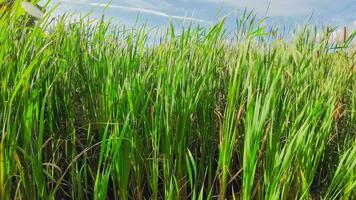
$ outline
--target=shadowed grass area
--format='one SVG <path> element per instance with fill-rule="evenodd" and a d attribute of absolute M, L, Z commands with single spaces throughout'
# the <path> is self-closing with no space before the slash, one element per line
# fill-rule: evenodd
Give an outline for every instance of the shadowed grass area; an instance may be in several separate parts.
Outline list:
<path fill-rule="evenodd" d="M 289 40 L 276 29 L 268 29 L 250 13 L 246 13 L 237 21 L 234 35 L 226 33 L 223 20 L 208 29 L 192 25 L 185 27 L 178 33 L 172 24 L 153 46 L 147 37 L 151 34 L 144 25 L 128 29 L 123 26 L 113 26 L 103 20 L 92 22 L 87 19 L 79 19 L 74 23 L 69 24 L 67 15 L 53 21 L 48 16 L 31 26 L 26 25 L 29 19 L 16 5 L 9 10 L 0 8 L 0 199 L 245 199 L 354 199 L 356 195 L 356 137 L 356 113 L 355 51 L 346 44 L 329 44 L 331 29 L 317 30 L 307 26 L 300 30 Z M 353 33 L 348 41 L 352 41 Z"/>

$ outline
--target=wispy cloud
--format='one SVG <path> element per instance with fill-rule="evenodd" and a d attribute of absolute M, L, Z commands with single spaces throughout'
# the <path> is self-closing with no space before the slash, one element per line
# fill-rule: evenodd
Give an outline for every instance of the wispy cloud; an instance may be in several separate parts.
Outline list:
<path fill-rule="evenodd" d="M 171 19 L 176 19 L 180 20 L 189 21 L 210 25 L 214 22 L 206 20 L 193 17 L 185 16 L 170 15 L 164 12 L 159 11 L 151 9 L 137 7 L 118 5 L 113 4 L 93 3 L 75 2 L 63 0 L 60 1 L 63 2 L 73 4 L 79 4 L 83 5 L 100 7 L 107 8 L 119 9 L 130 12 L 142 13 L 152 15 L 163 17 Z"/>
<path fill-rule="evenodd" d="M 331 0 L 324 0 L 321 4 L 320 0 L 207 0 L 210 2 L 216 3 L 220 3 L 224 5 L 229 5 L 239 9 L 243 9 L 245 8 L 252 9 L 259 14 L 264 14 L 266 13 L 270 16 L 280 16 L 303 15 L 307 15 L 312 13 L 316 8 L 320 7 L 329 6 L 337 4 L 337 1 Z"/>

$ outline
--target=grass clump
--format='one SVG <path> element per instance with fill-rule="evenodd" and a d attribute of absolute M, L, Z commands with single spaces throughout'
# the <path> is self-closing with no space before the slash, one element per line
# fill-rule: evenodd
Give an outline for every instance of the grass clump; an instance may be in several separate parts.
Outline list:
<path fill-rule="evenodd" d="M 336 46 L 329 42 L 330 29 L 316 31 L 307 27 L 298 33 L 289 41 L 275 29 L 269 30 L 248 12 L 239 20 L 233 38 L 224 31 L 224 20 L 209 28 L 203 28 L 189 25 L 178 34 L 171 25 L 157 43 L 149 45 L 149 32 L 144 26 L 128 29 L 123 26 L 113 26 L 102 20 L 94 22 L 83 18 L 69 25 L 65 15 L 53 23 L 46 17 L 32 26 L 27 26 L 27 18 L 15 6 L 9 10 L 0 9 L 0 199 L 227 199 L 355 199 L 356 177 L 355 173 L 356 147 L 355 143 L 356 117 L 355 52 L 346 45 Z"/>

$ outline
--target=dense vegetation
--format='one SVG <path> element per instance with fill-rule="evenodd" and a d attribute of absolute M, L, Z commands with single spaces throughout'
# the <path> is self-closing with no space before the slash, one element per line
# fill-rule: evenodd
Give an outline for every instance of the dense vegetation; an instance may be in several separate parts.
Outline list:
<path fill-rule="evenodd" d="M 153 46 L 145 26 L 137 26 L 132 29 L 110 25 L 103 20 L 92 22 L 87 19 L 80 19 L 69 25 L 65 16 L 53 22 L 48 16 L 31 27 L 26 25 L 28 19 L 18 7 L 14 6 L 10 10 L 0 9 L 0 199 L 240 199 L 355 199 L 356 195 L 356 68 L 355 50 L 344 44 L 337 46 L 329 42 L 330 28 L 317 31 L 306 26 L 299 31 L 295 31 L 290 39 L 275 28 L 266 29 L 263 23 L 247 13 L 237 20 L 235 32 L 230 34 L 225 33 L 224 20 L 208 29 L 190 25 L 178 33 L 172 25 L 162 37 L 157 36 Z M 347 43 L 355 37 L 353 33 Z"/>

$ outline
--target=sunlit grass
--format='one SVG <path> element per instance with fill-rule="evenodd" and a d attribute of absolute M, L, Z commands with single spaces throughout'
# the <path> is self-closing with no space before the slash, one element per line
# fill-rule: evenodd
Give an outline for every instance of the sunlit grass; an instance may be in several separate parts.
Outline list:
<path fill-rule="evenodd" d="M 17 9 L 19 4 L 10 10 L 1 8 L 0 16 L 0 199 L 228 199 L 354 199 L 356 195 L 356 148 L 355 144 L 356 112 L 355 52 L 344 44 L 329 44 L 330 29 L 317 31 L 307 26 L 289 41 L 275 29 L 268 29 L 250 13 L 246 13 L 238 22 L 234 34 L 226 34 L 223 20 L 208 29 L 191 25 L 178 32 L 173 25 L 152 45 L 146 26 L 138 26 L 132 29 L 111 25 L 103 20 L 92 22 L 87 19 L 79 19 L 76 23 L 68 24 L 66 15 L 54 22 L 47 16 L 32 26 L 28 26 L 29 17 Z"/>

